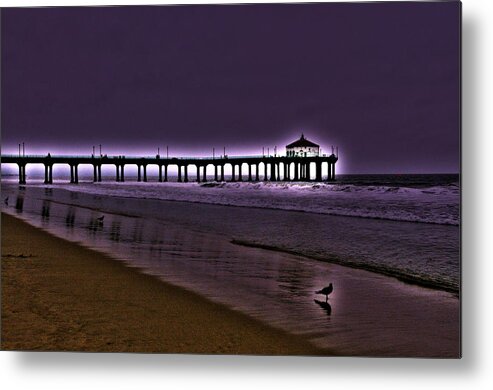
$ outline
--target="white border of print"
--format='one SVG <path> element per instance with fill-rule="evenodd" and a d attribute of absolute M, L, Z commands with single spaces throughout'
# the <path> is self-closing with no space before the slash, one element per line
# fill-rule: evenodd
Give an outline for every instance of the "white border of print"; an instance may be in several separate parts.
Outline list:
<path fill-rule="evenodd" d="M 86 390 L 94 388 L 117 389 L 131 389 L 161 386 L 191 389 L 253 389 L 257 387 L 292 389 L 373 389 L 384 390 L 397 388 L 402 389 L 484 389 L 493 382 L 493 375 L 489 358 L 493 351 L 493 310 L 491 306 L 493 265 L 490 222 L 493 218 L 490 198 L 493 191 L 492 162 L 490 156 L 493 134 L 492 114 L 493 66 L 493 24 L 490 19 L 493 14 L 493 2 L 489 0 L 463 0 L 463 115 L 462 146 L 463 224 L 463 359 L 456 360 L 266 357 L 170 355 L 0 352 L 0 378 L 3 388 L 63 389 L 67 387 Z M 3 0 L 2 6 L 120 5 L 137 4 L 204 3 L 200 1 L 131 1 Z"/>

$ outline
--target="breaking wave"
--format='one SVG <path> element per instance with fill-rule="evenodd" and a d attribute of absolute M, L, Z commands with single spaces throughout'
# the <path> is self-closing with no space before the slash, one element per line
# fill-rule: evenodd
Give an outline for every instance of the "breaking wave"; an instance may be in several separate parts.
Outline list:
<path fill-rule="evenodd" d="M 66 189 L 95 194 L 136 198 L 181 201 L 232 206 L 277 209 L 331 215 L 449 225 L 459 225 L 460 187 L 456 184 L 418 188 L 395 186 L 389 186 L 315 183 L 227 182 L 183 183 L 125 183 L 80 184 L 74 187 L 68 185 Z"/>

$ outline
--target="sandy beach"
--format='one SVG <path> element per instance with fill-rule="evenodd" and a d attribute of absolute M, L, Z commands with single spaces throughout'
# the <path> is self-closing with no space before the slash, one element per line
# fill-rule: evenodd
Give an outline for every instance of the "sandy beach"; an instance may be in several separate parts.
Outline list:
<path fill-rule="evenodd" d="M 2 350 L 142 352 L 251 354 L 326 355 L 331 352 L 316 348 L 299 336 L 294 336 L 266 325 L 261 322 L 181 288 L 167 284 L 152 276 L 142 274 L 102 254 L 55 237 L 16 218 L 2 213 L 2 315 L 1 346 Z"/>

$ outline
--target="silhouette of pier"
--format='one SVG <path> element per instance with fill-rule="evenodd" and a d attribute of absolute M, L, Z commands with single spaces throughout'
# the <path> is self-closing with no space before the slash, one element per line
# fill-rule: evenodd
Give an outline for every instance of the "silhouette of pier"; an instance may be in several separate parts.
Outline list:
<path fill-rule="evenodd" d="M 86 156 L 44 155 L 1 155 L 1 163 L 12 163 L 18 165 L 19 179 L 19 184 L 26 184 L 26 166 L 30 164 L 44 164 L 44 183 L 53 184 L 53 166 L 57 164 L 68 165 L 70 169 L 70 183 L 79 183 L 79 165 L 91 165 L 93 169 L 93 182 L 102 182 L 102 165 L 114 165 L 116 182 L 122 182 L 126 181 L 125 166 L 132 165 L 137 165 L 137 181 L 147 182 L 147 167 L 153 165 L 158 167 L 158 182 L 166 182 L 169 178 L 168 171 L 171 166 L 177 167 L 177 182 L 184 182 L 195 181 L 199 182 L 214 181 L 225 181 L 225 167 L 229 165 L 231 170 L 229 181 L 275 181 L 335 181 L 335 167 L 338 157 L 333 153 L 329 155 L 303 157 L 299 156 L 232 156 L 210 157 L 163 157 L 159 155 L 149 157 L 93 155 Z M 189 171 L 190 166 L 195 167 L 193 176 Z M 260 168 L 263 164 L 263 175 L 260 175 Z M 322 175 L 325 164 L 327 174 Z"/>

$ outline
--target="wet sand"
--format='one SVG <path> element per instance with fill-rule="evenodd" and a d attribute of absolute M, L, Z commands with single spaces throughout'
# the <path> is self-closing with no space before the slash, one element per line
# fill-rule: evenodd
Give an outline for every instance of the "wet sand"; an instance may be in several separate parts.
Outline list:
<path fill-rule="evenodd" d="M 150 275 L 143 274 L 93 250 L 65 241 L 2 212 L 2 247 L 1 280 L 2 308 L 1 349 L 6 350 L 138 352 L 251 354 L 270 355 L 332 355 L 330 351 L 315 347 L 302 337 L 289 334 L 181 288 L 165 283 Z"/>

